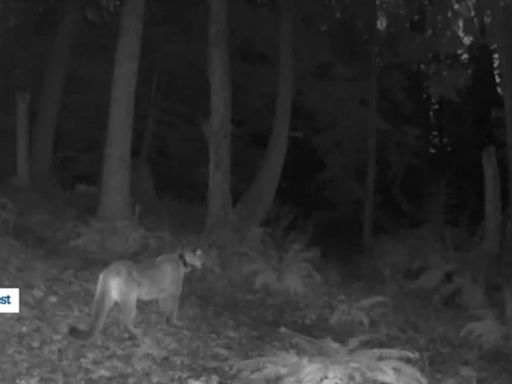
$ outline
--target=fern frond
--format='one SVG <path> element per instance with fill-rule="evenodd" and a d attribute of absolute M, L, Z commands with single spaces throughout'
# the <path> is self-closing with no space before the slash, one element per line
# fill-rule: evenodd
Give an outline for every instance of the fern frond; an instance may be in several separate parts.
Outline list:
<path fill-rule="evenodd" d="M 484 348 L 491 348 L 497 346 L 503 342 L 506 335 L 506 329 L 495 317 L 472 322 L 471 322 L 464 326 L 459 335 L 463 337 L 468 337 L 476 342 Z"/>
<path fill-rule="evenodd" d="M 405 384 L 427 384 L 427 380 L 421 372 L 416 368 L 411 365 L 398 360 L 385 360 L 379 362 L 380 367 L 393 372 L 393 378 L 396 380 L 391 382 L 392 384 L 396 383 Z"/>
<path fill-rule="evenodd" d="M 367 349 L 356 351 L 352 355 L 355 359 L 360 360 L 360 359 L 369 361 L 372 360 L 415 360 L 418 358 L 418 354 L 413 352 L 397 349 L 391 349 L 377 348 L 375 349 Z"/>
<path fill-rule="evenodd" d="M 461 291 L 461 303 L 470 309 L 476 309 L 484 307 L 486 302 L 486 296 L 484 291 L 479 285 L 475 283 L 468 277 L 468 278 L 461 279 L 459 283 Z"/>
<path fill-rule="evenodd" d="M 387 298 L 383 296 L 373 296 L 371 297 L 365 298 L 361 300 L 355 304 L 356 307 L 365 310 L 367 310 L 372 307 L 378 304 L 389 304 L 390 300 Z"/>
<path fill-rule="evenodd" d="M 360 336 L 355 336 L 351 338 L 345 342 L 345 345 L 348 351 L 353 351 L 360 347 L 364 344 L 372 340 L 375 340 L 382 339 L 382 335 L 358 335 Z"/>
<path fill-rule="evenodd" d="M 282 289 L 287 291 L 292 295 L 296 295 L 296 296 L 304 294 L 306 292 L 306 288 L 305 281 L 304 277 L 297 273 L 294 273 L 294 271 L 289 271 L 282 276 L 281 283 Z"/>
<path fill-rule="evenodd" d="M 254 286 L 255 289 L 259 289 L 265 287 L 269 288 L 271 290 L 277 290 L 280 286 L 277 275 L 275 271 L 270 269 L 265 269 L 267 270 L 262 270 L 256 275 L 253 287 Z"/>
<path fill-rule="evenodd" d="M 341 384 L 361 384 L 371 381 L 386 384 L 427 384 L 427 380 L 416 368 L 395 358 L 381 359 L 382 356 L 393 356 L 409 358 L 417 355 L 406 351 L 388 349 L 359 351 L 354 354 L 347 354 L 346 348 L 339 348 L 343 353 L 336 356 L 327 357 L 319 356 L 308 358 L 300 357 L 293 353 L 286 352 L 276 353 L 263 358 L 257 358 L 235 363 L 233 367 L 234 371 L 252 380 L 266 381 L 279 379 L 288 384 L 334 383 Z"/>
<path fill-rule="evenodd" d="M 435 267 L 429 268 L 413 283 L 413 287 L 417 289 L 423 289 L 432 290 L 438 287 L 445 276 L 449 272 L 453 271 L 454 267 L 450 265 L 445 264 Z"/>

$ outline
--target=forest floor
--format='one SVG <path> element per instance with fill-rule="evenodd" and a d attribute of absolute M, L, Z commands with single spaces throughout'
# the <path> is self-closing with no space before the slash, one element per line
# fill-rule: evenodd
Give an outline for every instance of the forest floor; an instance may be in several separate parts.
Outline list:
<path fill-rule="evenodd" d="M 212 383 L 253 382 L 234 368 L 238 362 L 253 358 L 271 355 L 277 351 L 295 353 L 308 337 L 318 340 L 329 338 L 341 345 L 352 337 L 364 334 L 380 335 L 380 348 L 396 348 L 418 352 L 419 358 L 414 364 L 431 383 L 454 384 L 512 384 L 512 367 L 510 354 L 500 349 L 481 351 L 459 335 L 460 331 L 468 320 L 467 313 L 450 306 L 437 306 L 406 292 L 394 292 L 386 315 L 361 327 L 334 325 L 327 321 L 332 307 L 321 304 L 326 297 L 318 297 L 319 308 L 311 321 L 304 321 L 303 308 L 271 295 L 229 287 L 218 274 L 207 276 L 208 271 L 193 271 L 187 276 L 182 300 L 181 327 L 168 327 L 154 302 L 139 303 L 136 324 L 145 333 L 141 339 L 135 339 L 118 325 L 116 310 L 112 311 L 101 334 L 90 342 L 84 343 L 70 339 L 66 332 L 71 324 L 83 324 L 88 320 L 98 274 L 109 260 L 92 259 L 57 239 L 48 244 L 30 242 L 18 233 L 0 235 L 1 286 L 20 288 L 20 314 L 0 314 L 2 356 L 0 360 L 0 383 L 38 384 L 123 383 Z M 390 288 L 373 281 L 361 266 L 335 270 L 336 278 L 326 294 L 334 298 L 342 294 L 351 300 L 387 294 Z M 346 383 L 359 383 L 354 379 Z"/>

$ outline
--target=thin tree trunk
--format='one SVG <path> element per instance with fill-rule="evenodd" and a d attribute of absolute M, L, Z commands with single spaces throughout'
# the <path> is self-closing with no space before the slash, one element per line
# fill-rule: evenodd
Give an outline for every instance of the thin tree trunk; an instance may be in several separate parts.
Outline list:
<path fill-rule="evenodd" d="M 5 22 L 5 2 L 4 0 L 0 0 L 0 47 L 2 47 L 3 43 L 4 34 Z"/>
<path fill-rule="evenodd" d="M 146 129 L 143 136 L 143 141 L 140 153 L 140 159 L 145 162 L 148 160 L 152 145 L 155 128 L 156 119 L 158 114 L 160 103 L 161 64 L 161 53 L 156 53 L 154 72 L 152 80 L 149 109 L 146 124 Z"/>
<path fill-rule="evenodd" d="M 16 119 L 16 184 L 23 188 L 28 188 L 30 183 L 29 166 L 29 121 L 30 101 L 30 97 L 29 93 L 23 92 L 17 92 L 16 97 L 17 112 Z"/>
<path fill-rule="evenodd" d="M 97 216 L 101 221 L 118 221 L 131 219 L 130 184 L 130 174 L 132 134 L 136 86 L 144 18 L 144 12 L 145 0 L 126 0 L 123 7 L 120 24 L 119 38 L 115 57 L 107 135 L 105 145 L 101 192 L 99 208 Z"/>
<path fill-rule="evenodd" d="M 375 195 L 376 169 L 377 124 L 377 96 L 378 72 L 377 49 L 377 7 L 376 0 L 370 0 L 369 19 L 369 28 L 371 36 L 371 75 L 369 87 L 370 113 L 372 117 L 368 132 L 367 151 L 366 185 L 365 196 L 365 203 L 363 217 L 363 248 L 368 255 L 372 250 L 374 217 Z"/>
<path fill-rule="evenodd" d="M 478 251 L 474 253 L 474 257 L 478 259 L 473 261 L 473 275 L 478 283 L 484 288 L 489 279 L 497 277 L 495 272 L 499 272 L 499 267 L 500 263 L 498 258 L 501 245 L 501 229 L 502 221 L 500 176 L 495 153 L 494 147 L 490 146 L 485 148 L 482 154 L 482 162 L 484 181 L 484 220 L 483 225 L 484 229 L 482 242 L 479 247 Z"/>
<path fill-rule="evenodd" d="M 484 199 L 485 203 L 484 210 L 484 232 L 481 247 L 492 254 L 496 254 L 500 251 L 501 217 L 501 190 L 500 175 L 494 147 L 490 146 L 485 148 L 482 154 L 482 164 L 484 176 Z"/>
<path fill-rule="evenodd" d="M 161 81 L 160 56 L 158 52 L 155 59 L 148 114 L 146 122 L 146 128 L 143 135 L 141 150 L 132 170 L 132 192 L 134 201 L 141 206 L 142 214 L 154 217 L 161 213 L 158 197 L 155 188 L 154 181 L 149 162 L 156 122 L 160 104 L 159 95 L 159 89 Z"/>
<path fill-rule="evenodd" d="M 231 185 L 231 118 L 232 108 L 230 71 L 228 41 L 228 9 L 227 0 L 210 0 L 209 27 L 209 69 L 210 91 L 210 120 L 203 128 L 208 142 L 209 156 L 208 210 L 206 224 L 206 231 L 208 235 L 213 236 L 223 234 L 230 225 L 232 208 Z"/>
<path fill-rule="evenodd" d="M 293 98 L 293 7 L 291 0 L 279 0 L 281 15 L 279 37 L 279 55 L 278 84 L 276 102 L 276 109 L 272 133 L 270 137 L 265 155 L 258 173 L 252 184 L 242 197 L 236 208 L 237 230 L 242 237 L 252 228 L 259 225 L 263 220 L 271 207 L 281 175 L 287 149 Z"/>
<path fill-rule="evenodd" d="M 68 66 L 72 43 L 79 24 L 81 12 L 81 0 L 69 0 L 67 4 L 64 16 L 57 30 L 53 44 L 49 53 L 46 65 L 41 92 L 39 99 L 36 118 L 33 129 L 32 154 L 32 165 L 33 181 L 39 184 L 47 184 L 50 180 L 55 135 Z"/>

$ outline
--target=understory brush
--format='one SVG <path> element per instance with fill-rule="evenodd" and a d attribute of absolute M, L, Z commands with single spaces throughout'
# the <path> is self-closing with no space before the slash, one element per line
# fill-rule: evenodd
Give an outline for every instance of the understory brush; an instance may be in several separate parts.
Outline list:
<path fill-rule="evenodd" d="M 406 236 L 384 237 L 378 242 L 377 253 L 387 273 L 389 282 L 398 277 L 395 291 L 404 290 L 415 297 L 432 305 L 431 312 L 441 312 L 445 306 L 456 309 L 464 319 L 457 335 L 460 341 L 465 341 L 482 351 L 497 349 L 505 351 L 510 349 L 511 324 L 510 320 L 512 311 L 512 295 L 507 288 L 507 284 L 502 282 L 503 292 L 499 292 L 501 298 L 499 307 L 489 299 L 489 292 L 480 284 L 476 283 L 470 270 L 465 267 L 472 258 L 484 256 L 473 253 L 480 250 L 457 252 L 446 249 L 439 237 L 433 236 L 431 231 L 421 229 L 413 232 L 408 232 Z"/>
<path fill-rule="evenodd" d="M 243 251 L 246 256 L 245 263 L 242 267 L 242 274 L 253 279 L 254 289 L 267 289 L 271 292 L 300 296 L 314 289 L 314 285 L 319 282 L 320 277 L 313 267 L 313 262 L 320 256 L 320 250 L 314 247 L 310 247 L 303 243 L 296 241 L 293 233 L 286 236 L 272 237 L 272 234 L 264 229 L 254 230 Z"/>
<path fill-rule="evenodd" d="M 418 369 L 406 360 L 417 360 L 419 356 L 415 353 L 399 349 L 377 348 L 365 348 L 361 346 L 370 338 L 362 337 L 354 337 L 341 344 L 330 339 L 318 340 L 282 329 L 295 347 L 293 351 L 274 351 L 259 357 L 238 361 L 233 364 L 233 370 L 241 382 L 276 381 L 286 384 L 297 383 L 301 384 L 322 383 L 357 384 L 369 382 L 391 384 L 427 384 L 427 379 Z"/>
<path fill-rule="evenodd" d="M 229 249 L 207 248 L 208 264 L 217 266 L 191 275 L 185 282 L 183 312 L 186 323 L 185 328 L 170 328 L 158 322 L 157 306 L 150 303 L 141 306 L 140 327 L 155 335 L 152 342 L 112 338 L 108 332 L 93 343 L 85 345 L 70 343 L 66 336 L 66 329 L 74 315 L 83 310 L 84 292 L 97 279 L 98 267 L 77 273 L 77 268 L 58 270 L 42 258 L 37 265 L 33 257 L 34 252 L 6 236 L 0 239 L 6 283 L 20 287 L 23 299 L 22 313 L 15 317 L 5 317 L 10 332 L 4 343 L 11 368 L 4 366 L 6 380 L 13 378 L 49 377 L 55 382 L 77 382 L 76 377 L 93 377 L 98 374 L 130 375 L 139 382 L 150 382 L 149 376 L 155 372 L 168 374 L 163 382 L 174 382 L 169 373 L 186 374 L 188 378 L 212 377 L 212 369 L 225 383 L 235 376 L 236 382 L 329 383 L 352 384 L 363 383 L 414 384 L 430 382 L 443 384 L 510 383 L 510 375 L 494 360 L 483 366 L 480 350 L 505 349 L 510 336 L 508 317 L 500 316 L 489 307 L 466 305 L 479 294 L 457 264 L 428 240 L 395 237 L 385 248 L 377 248 L 380 269 L 386 271 L 386 283 L 360 279 L 361 275 L 344 274 L 337 285 L 328 285 L 316 268 L 321 264 L 320 249 L 312 246 L 307 235 L 300 231 L 257 228 L 245 243 Z M 47 212 L 31 222 L 44 227 L 61 243 L 95 251 L 110 248 L 128 258 L 138 251 L 148 254 L 168 250 L 185 242 L 196 244 L 202 240 L 190 234 L 177 235 L 167 229 L 151 232 L 136 222 L 122 223 L 109 228 L 100 223 L 72 218 L 64 220 Z M 31 217 L 30 212 L 18 212 L 13 201 L 13 224 Z M 369 268 L 374 261 L 360 258 L 360 268 Z M 406 272 L 418 266 L 419 273 L 411 277 Z M 457 297 L 456 305 L 445 299 L 451 295 Z M 230 279 L 237 281 L 237 286 L 230 285 Z M 396 257 L 389 262 L 386 255 Z"/>

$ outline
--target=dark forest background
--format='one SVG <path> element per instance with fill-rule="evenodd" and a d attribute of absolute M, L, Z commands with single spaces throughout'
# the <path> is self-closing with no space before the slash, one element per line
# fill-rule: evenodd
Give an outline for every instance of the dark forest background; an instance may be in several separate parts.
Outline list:
<path fill-rule="evenodd" d="M 444 384 L 490 376 L 494 382 L 510 382 L 510 335 L 512 331 L 511 239 L 512 155 L 512 1 L 491 0 L 0 0 L 0 247 L 6 270 L 23 289 L 34 286 L 52 298 L 57 315 L 50 320 L 33 320 L 42 303 L 30 300 L 22 321 L 30 329 L 66 321 L 70 307 L 82 306 L 83 288 L 76 280 L 93 276 L 116 258 L 140 260 L 196 244 L 208 254 L 207 268 L 191 279 L 185 312 L 192 324 L 200 319 L 203 334 L 197 336 L 202 354 L 216 343 L 204 335 L 231 328 L 249 341 L 226 354 L 241 360 L 262 355 L 273 369 L 263 374 L 303 383 L 332 379 L 336 382 L 423 383 L 442 374 Z M 353 339 L 371 331 L 383 336 L 383 344 L 368 350 L 350 346 Z M 290 341 L 309 346 L 306 354 L 317 363 L 314 369 L 287 347 Z M 287 339 L 280 347 L 290 355 L 268 355 L 262 344 Z M 259 363 L 247 360 L 233 370 L 245 378 Z M 72 360 L 66 373 L 67 377 L 92 374 Z M 400 365 L 404 359 L 417 357 L 410 349 L 429 356 L 423 363 Z M 198 353 L 186 338 L 177 339 L 185 355 Z M 55 379 L 56 372 L 33 354 L 42 370 Z M 315 371 L 315 379 L 292 376 L 302 369 Z M 158 359 L 149 365 L 152 370 L 171 369 Z M 124 368 L 140 380 L 145 368 Z M 94 358 L 108 365 L 114 352 Z M 26 353 L 14 347 L 17 361 L 26 360 Z M 54 348 L 72 348 L 61 339 Z M 334 338 L 340 349 L 323 338 Z"/>
<path fill-rule="evenodd" d="M 301 2 L 295 4 L 294 46 L 295 88 L 288 149 L 276 200 L 307 216 L 335 222 L 351 240 L 361 231 L 361 214 L 365 196 L 366 142 L 370 126 L 377 126 L 376 224 L 379 231 L 424 222 L 440 185 L 446 186 L 449 218 L 458 224 L 462 216 L 468 220 L 464 225 L 478 225 L 482 216 L 482 177 L 479 153 L 488 144 L 495 145 L 499 160 L 505 160 L 503 104 L 500 92 L 495 26 L 464 4 L 414 2 L 382 4 L 378 15 L 382 23 L 378 38 L 377 118 L 369 111 L 372 43 L 368 30 L 368 5 L 350 2 L 327 3 Z M 146 11 L 134 115 L 132 156 L 139 154 L 149 124 L 156 125 L 149 160 L 157 194 L 177 200 L 205 204 L 208 187 L 208 150 L 201 127 L 209 115 L 209 101 L 207 56 L 208 10 L 205 1 L 173 2 L 149 1 Z M 74 39 L 55 133 L 51 173 L 57 185 L 67 191 L 79 184 L 99 186 L 103 145 L 107 125 L 114 50 L 118 33 L 119 12 L 89 1 L 85 6 L 92 18 L 84 14 Z M 232 191 L 235 202 L 249 185 L 262 158 L 271 129 L 275 106 L 278 57 L 276 5 L 271 2 L 230 2 L 229 35 L 233 101 L 232 132 Z M 15 91 L 26 88 L 32 96 L 31 121 L 35 119 L 45 66 L 64 8 L 58 1 L 6 2 L 2 38 L 3 53 L 1 102 L 3 159 L 1 174 L 7 178 L 15 172 Z M 151 100 L 153 77 L 158 76 L 158 96 Z"/>

